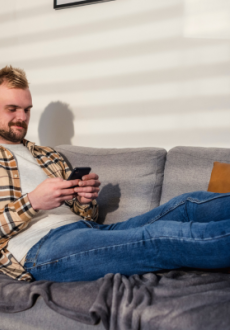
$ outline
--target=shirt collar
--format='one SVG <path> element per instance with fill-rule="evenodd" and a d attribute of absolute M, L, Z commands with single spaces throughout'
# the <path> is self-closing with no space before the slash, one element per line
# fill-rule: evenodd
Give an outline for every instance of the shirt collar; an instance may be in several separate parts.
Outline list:
<path fill-rule="evenodd" d="M 31 142 L 25 139 L 23 139 L 22 142 L 23 145 L 28 148 L 31 153 L 33 153 L 35 144 L 34 142 Z M 0 149 L 3 150 L 7 150 L 6 148 L 1 145 L 0 144 Z"/>

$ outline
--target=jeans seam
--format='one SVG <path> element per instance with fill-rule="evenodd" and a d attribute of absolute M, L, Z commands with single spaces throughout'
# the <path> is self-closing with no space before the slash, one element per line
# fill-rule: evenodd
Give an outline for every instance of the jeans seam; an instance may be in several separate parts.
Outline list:
<path fill-rule="evenodd" d="M 47 234 L 48 235 L 46 235 L 40 240 L 40 244 L 36 252 L 36 255 L 32 258 L 34 259 L 27 259 L 27 256 L 24 264 L 27 262 L 31 262 L 35 263 L 37 262 L 37 258 L 40 251 L 41 247 L 46 239 L 48 237 L 52 230 L 56 230 L 55 229 L 51 229 Z M 86 220 L 82 219 L 81 221 L 85 222 L 89 229 L 90 228 L 95 228 Z"/>
<path fill-rule="evenodd" d="M 178 204 L 174 205 L 169 209 L 168 209 L 163 213 L 150 220 L 150 221 L 139 227 L 142 227 L 146 225 L 146 224 L 150 224 L 153 223 L 158 220 L 165 215 L 177 207 L 183 204 L 187 201 L 194 202 L 192 203 L 200 204 L 208 202 L 215 199 L 227 197 L 227 193 L 226 195 L 220 194 L 220 196 L 215 196 L 213 197 L 202 201 L 195 199 L 191 197 L 187 197 L 184 201 L 180 201 Z"/>
<path fill-rule="evenodd" d="M 176 204 L 177 205 L 174 205 L 170 208 L 166 210 L 166 211 L 155 217 L 148 222 L 141 226 L 139 227 L 142 227 L 146 225 L 151 224 L 158 220 L 162 217 L 164 216 L 171 211 L 177 207 L 181 205 L 185 204 L 186 200 L 182 201 L 181 202 Z"/>
<path fill-rule="evenodd" d="M 93 228 L 94 228 L 88 220 L 83 220 L 85 219 L 81 220 L 82 221 L 88 226 L 86 227 Z"/>
<path fill-rule="evenodd" d="M 143 240 L 122 244 L 113 245 L 89 250 L 83 251 L 76 253 L 57 259 L 47 262 L 31 267 L 28 267 L 27 270 L 34 269 L 32 268 L 40 267 L 46 265 L 53 264 L 51 263 L 56 263 L 62 260 L 62 259 L 69 258 L 72 256 L 75 256 L 95 251 L 111 248 L 124 246 L 131 245 L 144 242 L 151 241 L 157 239 L 168 239 L 173 240 L 171 239 L 190 241 L 197 241 L 195 242 L 201 241 L 201 242 L 205 241 L 209 241 L 219 239 L 225 237 L 230 236 L 230 234 L 226 234 L 224 235 L 220 235 L 215 237 L 207 238 L 198 238 L 200 239 L 192 238 L 185 238 L 183 237 L 179 238 L 175 236 L 173 237 L 163 236 L 155 237 Z"/>
<path fill-rule="evenodd" d="M 187 200 L 191 202 L 193 202 L 197 204 L 200 204 L 205 203 L 211 201 L 215 199 L 223 198 L 228 197 L 226 196 L 230 194 L 228 193 L 224 194 L 223 196 L 223 194 L 219 194 L 219 196 L 215 196 L 211 198 L 207 199 L 201 201 L 201 200 L 194 199 L 193 197 L 188 197 Z"/>

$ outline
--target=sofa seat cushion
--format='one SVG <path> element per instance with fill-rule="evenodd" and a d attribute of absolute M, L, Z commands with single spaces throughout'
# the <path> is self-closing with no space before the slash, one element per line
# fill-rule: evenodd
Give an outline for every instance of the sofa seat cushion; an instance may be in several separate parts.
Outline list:
<path fill-rule="evenodd" d="M 184 193 L 203 190 L 203 191 L 207 191 L 213 167 L 214 162 L 230 163 L 230 149 L 220 148 L 185 147 L 176 147 L 168 151 L 165 167 L 164 178 L 160 205 L 174 197 Z"/>
<path fill-rule="evenodd" d="M 62 145 L 55 148 L 58 151 L 65 157 L 72 167 L 89 166 L 92 168 L 92 172 L 97 173 L 101 182 L 101 190 L 98 199 L 100 209 L 98 222 L 107 224 L 124 221 L 132 217 L 146 212 L 159 205 L 161 192 L 166 153 L 165 149 L 155 148 L 137 148 L 115 149 L 106 149 L 82 147 L 67 145 Z"/>
<path fill-rule="evenodd" d="M 15 313 L 0 312 L 1 326 L 1 330 L 58 330 L 62 330 L 66 329 L 71 330 L 106 330 L 101 322 L 97 325 L 86 324 L 75 320 L 58 313 L 52 309 L 48 307 L 41 296 L 39 296 L 35 303 L 33 307 L 23 311 Z"/>

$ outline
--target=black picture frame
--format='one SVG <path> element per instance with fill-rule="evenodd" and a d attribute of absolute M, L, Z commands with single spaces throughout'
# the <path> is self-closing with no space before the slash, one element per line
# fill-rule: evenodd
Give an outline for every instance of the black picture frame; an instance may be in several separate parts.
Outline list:
<path fill-rule="evenodd" d="M 71 7 L 82 6 L 95 3 L 98 3 L 110 1 L 112 0 L 83 0 L 67 3 L 61 4 L 57 4 L 58 0 L 54 0 L 54 9 L 62 9 Z"/>

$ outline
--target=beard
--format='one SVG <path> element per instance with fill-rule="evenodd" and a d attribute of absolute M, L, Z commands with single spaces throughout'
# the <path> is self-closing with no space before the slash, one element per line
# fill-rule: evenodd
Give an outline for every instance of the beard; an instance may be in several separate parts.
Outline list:
<path fill-rule="evenodd" d="M 3 129 L 0 129 L 0 136 L 4 138 L 5 140 L 16 143 L 21 142 L 24 138 L 27 132 L 27 124 L 24 122 L 18 122 L 12 123 L 14 122 L 9 122 L 8 127 L 9 125 L 9 130 L 7 131 Z M 11 126 L 15 126 L 13 125 L 19 126 L 25 129 L 21 130 L 23 131 L 19 131 L 15 132 Z"/>

